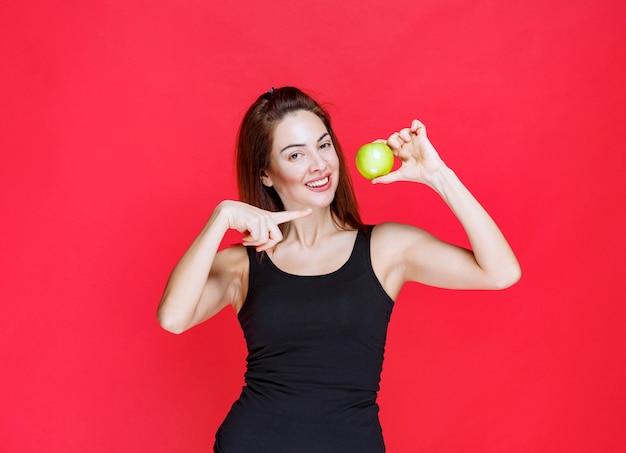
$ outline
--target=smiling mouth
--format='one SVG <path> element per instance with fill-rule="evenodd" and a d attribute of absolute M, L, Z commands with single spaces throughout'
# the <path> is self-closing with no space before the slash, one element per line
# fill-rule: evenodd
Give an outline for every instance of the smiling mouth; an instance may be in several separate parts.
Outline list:
<path fill-rule="evenodd" d="M 329 183 L 329 176 L 325 177 L 325 178 L 308 183 L 304 184 L 307 186 L 312 188 L 316 188 L 321 187 Z"/>

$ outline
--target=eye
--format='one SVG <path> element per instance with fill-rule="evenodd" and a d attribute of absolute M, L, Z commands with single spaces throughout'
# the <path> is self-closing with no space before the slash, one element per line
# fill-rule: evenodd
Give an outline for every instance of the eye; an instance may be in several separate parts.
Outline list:
<path fill-rule="evenodd" d="M 332 143 L 329 141 L 330 142 L 325 142 L 320 145 L 320 148 L 323 149 L 327 149 L 331 147 L 332 147 Z"/>
<path fill-rule="evenodd" d="M 291 160 L 297 160 L 301 158 L 302 157 L 302 153 L 300 152 L 294 152 L 290 154 L 289 153 L 288 159 Z"/>

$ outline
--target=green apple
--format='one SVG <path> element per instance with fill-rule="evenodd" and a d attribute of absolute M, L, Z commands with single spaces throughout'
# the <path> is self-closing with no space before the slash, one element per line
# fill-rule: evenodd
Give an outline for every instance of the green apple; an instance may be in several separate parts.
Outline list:
<path fill-rule="evenodd" d="M 385 143 L 379 142 L 364 144 L 357 152 L 356 157 L 356 165 L 358 170 L 365 178 L 370 179 L 387 174 L 391 171 L 394 163 L 394 156 L 390 148 Z"/>

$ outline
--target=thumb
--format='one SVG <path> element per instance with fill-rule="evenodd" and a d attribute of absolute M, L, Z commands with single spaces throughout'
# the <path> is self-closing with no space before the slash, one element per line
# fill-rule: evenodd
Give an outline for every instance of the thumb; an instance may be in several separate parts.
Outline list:
<path fill-rule="evenodd" d="M 371 180 L 372 184 L 387 184 L 395 182 L 401 180 L 401 175 L 399 169 L 394 171 L 393 171 L 385 175 L 377 177 Z"/>
<path fill-rule="evenodd" d="M 281 211 L 272 213 L 272 218 L 277 225 L 291 221 L 295 219 L 307 216 L 311 214 L 312 210 L 309 208 L 304 210 L 286 211 Z"/>

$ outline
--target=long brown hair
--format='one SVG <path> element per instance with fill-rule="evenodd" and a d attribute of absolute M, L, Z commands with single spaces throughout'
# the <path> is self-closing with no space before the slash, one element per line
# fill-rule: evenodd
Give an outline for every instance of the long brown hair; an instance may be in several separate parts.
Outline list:
<path fill-rule="evenodd" d="M 334 221 L 342 228 L 364 229 L 359 212 L 355 194 L 343 151 L 331 125 L 330 116 L 319 103 L 296 87 L 281 87 L 270 91 L 260 96 L 245 114 L 238 134 L 237 147 L 237 181 L 241 201 L 269 211 L 279 211 L 284 210 L 283 204 L 274 188 L 263 185 L 260 177 L 263 170 L 269 166 L 270 152 L 272 147 L 274 130 L 278 123 L 288 114 L 300 110 L 312 112 L 319 117 L 325 126 L 331 138 L 339 159 L 339 178 L 337 190 L 330 206 Z"/>

